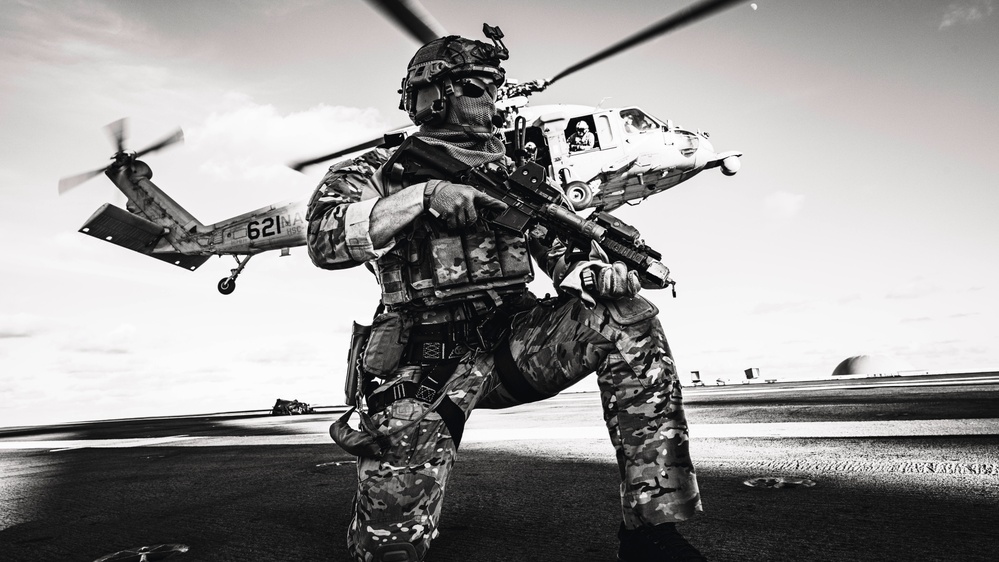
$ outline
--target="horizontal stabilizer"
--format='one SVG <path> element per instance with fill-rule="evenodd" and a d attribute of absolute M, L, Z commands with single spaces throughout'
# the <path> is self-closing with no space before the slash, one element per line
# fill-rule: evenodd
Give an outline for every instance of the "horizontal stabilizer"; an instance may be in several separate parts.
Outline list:
<path fill-rule="evenodd" d="M 176 252 L 154 252 L 157 245 L 166 233 L 166 228 L 108 203 L 98 209 L 81 228 L 80 232 L 112 243 L 120 246 L 179 266 L 192 271 L 208 260 L 209 256 L 199 255 L 187 255 Z"/>
<path fill-rule="evenodd" d="M 208 260 L 210 256 L 202 255 L 190 255 L 177 252 L 157 252 L 148 255 L 153 257 L 192 271 L 196 269 Z"/>

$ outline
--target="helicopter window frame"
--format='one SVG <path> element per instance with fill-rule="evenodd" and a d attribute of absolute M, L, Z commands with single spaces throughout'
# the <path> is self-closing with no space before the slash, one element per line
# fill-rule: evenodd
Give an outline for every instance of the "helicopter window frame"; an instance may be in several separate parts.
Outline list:
<path fill-rule="evenodd" d="M 609 114 L 605 112 L 600 114 L 595 114 L 596 128 L 595 133 L 596 141 L 599 145 L 599 150 L 605 150 L 613 148 L 617 146 L 617 141 Z"/>
<path fill-rule="evenodd" d="M 619 116 L 622 120 L 624 131 L 626 135 L 634 135 L 647 134 L 651 132 L 663 130 L 664 125 L 655 118 L 636 107 L 620 109 Z M 641 119 L 640 123 L 635 121 L 636 117 Z"/>
<path fill-rule="evenodd" d="M 551 153 L 548 140 L 544 132 L 543 128 L 536 125 L 531 125 L 526 127 L 525 132 L 525 145 L 531 141 L 535 144 L 537 151 L 534 161 L 541 165 L 546 166 L 551 165 Z M 514 143 L 515 131 L 511 129 L 505 132 L 504 137 L 504 141 L 506 148 L 506 156 L 515 161 L 517 156 Z"/>

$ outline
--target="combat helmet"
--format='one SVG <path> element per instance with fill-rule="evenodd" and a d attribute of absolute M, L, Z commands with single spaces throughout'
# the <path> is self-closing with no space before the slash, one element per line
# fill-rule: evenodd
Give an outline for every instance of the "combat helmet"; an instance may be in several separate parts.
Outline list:
<path fill-rule="evenodd" d="M 499 28 L 483 24 L 483 30 L 486 36 L 494 42 L 490 45 L 481 41 L 468 39 L 454 35 L 433 40 L 419 49 L 408 64 L 406 76 L 402 79 L 400 109 L 405 110 L 415 124 L 433 123 L 442 120 L 454 95 L 453 81 L 468 76 L 483 76 L 491 78 L 495 86 L 501 86 L 505 81 L 505 70 L 500 66 L 501 61 L 509 59 L 509 53 L 501 40 L 503 35 Z"/>

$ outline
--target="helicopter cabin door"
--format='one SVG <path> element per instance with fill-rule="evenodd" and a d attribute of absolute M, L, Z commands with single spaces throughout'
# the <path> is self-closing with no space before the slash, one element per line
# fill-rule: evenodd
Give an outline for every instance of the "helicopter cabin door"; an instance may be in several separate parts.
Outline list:
<path fill-rule="evenodd" d="M 568 158 L 566 159 L 567 169 L 563 175 L 570 181 L 589 181 L 596 177 L 609 159 L 613 161 L 619 141 L 611 124 L 609 111 L 575 117 L 567 120 L 565 134 L 569 148 Z"/>

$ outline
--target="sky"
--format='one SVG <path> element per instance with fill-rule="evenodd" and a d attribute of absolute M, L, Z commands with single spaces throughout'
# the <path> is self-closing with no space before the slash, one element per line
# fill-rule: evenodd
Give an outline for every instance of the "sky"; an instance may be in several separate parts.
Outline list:
<path fill-rule="evenodd" d="M 207 225 L 275 202 L 308 198 L 326 169 L 320 164 L 297 174 L 284 163 L 320 155 L 407 123 L 395 91 L 417 44 L 363 0 L 224 1 L 0 0 L 0 404 L 0 427 L 99 419 L 266 409 L 279 397 L 321 405 L 340 404 L 351 321 L 369 320 L 378 297 L 375 280 L 363 269 L 333 272 L 314 268 L 303 248 L 257 256 L 247 266 L 233 295 L 221 296 L 214 286 L 235 264 L 231 257 L 213 258 L 192 273 L 76 232 L 105 201 L 124 207 L 125 199 L 103 175 L 59 197 L 58 178 L 105 166 L 114 149 L 103 126 L 128 116 L 130 148 L 138 150 L 182 127 L 187 141 L 146 157 L 156 184 Z M 572 74 L 531 102 L 636 107 L 690 129 L 707 130 L 717 151 L 742 150 L 742 171 L 730 178 L 713 170 L 616 214 L 639 228 L 677 280 L 677 299 L 664 290 L 644 292 L 657 306 L 683 381 L 696 369 L 706 381 L 743 379 L 743 370 L 755 366 L 766 379 L 822 378 L 848 357 L 865 353 L 889 358 L 904 370 L 944 372 L 999 371 L 999 184 L 999 101 L 999 72 L 999 14 L 995 0 L 762 1 L 746 3 Z M 665 0 L 479 2 L 424 0 L 423 4 L 449 32 L 480 39 L 482 22 L 502 27 L 511 55 L 507 75 L 524 80 L 547 77 L 689 4 Z M 533 285 L 539 295 L 551 290 L 541 279 Z"/>

